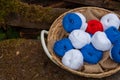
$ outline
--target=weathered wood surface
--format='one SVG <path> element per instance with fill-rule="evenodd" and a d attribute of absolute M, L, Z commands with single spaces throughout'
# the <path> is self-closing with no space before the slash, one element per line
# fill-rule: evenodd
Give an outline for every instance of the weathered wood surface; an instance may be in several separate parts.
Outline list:
<path fill-rule="evenodd" d="M 6 24 L 9 25 L 16 27 L 28 28 L 41 29 L 49 29 L 54 20 L 60 15 L 65 12 L 69 10 L 68 9 L 62 8 L 52 8 L 52 10 L 47 12 L 48 11 L 44 12 L 49 14 L 47 15 L 46 13 L 46 16 L 43 16 L 43 19 L 47 19 L 47 16 L 52 16 L 52 18 L 44 21 L 37 21 L 39 22 L 33 21 L 33 22 L 26 20 L 24 20 L 24 17 L 22 17 L 18 14 L 12 16 L 8 16 L 10 17 L 6 19 Z M 39 17 L 35 19 L 36 21 Z M 39 10 L 41 10 L 40 7 Z M 33 17 L 32 14 L 31 17 Z M 34 14 L 35 16 L 35 13 Z"/>
<path fill-rule="evenodd" d="M 5 0 L 0 0 L 0 26 L 4 24 L 5 24 L 17 27 L 31 28 L 44 29 L 49 29 L 50 26 L 53 21 L 61 14 L 66 11 L 68 10 L 64 8 L 54 8 L 47 6 L 49 7 L 44 7 L 39 5 L 24 3 L 18 0 L 11 0 L 3 1 Z M 59 5 L 61 5 L 60 3 Z"/>
<path fill-rule="evenodd" d="M 118 0 L 65 0 L 63 1 L 69 2 L 76 3 L 88 6 L 94 6 L 106 8 L 111 9 L 119 10 L 120 8 L 120 0 L 116 1 Z"/>

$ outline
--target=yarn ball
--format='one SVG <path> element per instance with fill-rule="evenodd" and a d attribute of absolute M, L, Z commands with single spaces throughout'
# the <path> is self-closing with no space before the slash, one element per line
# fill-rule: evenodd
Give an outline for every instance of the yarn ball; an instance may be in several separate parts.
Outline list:
<path fill-rule="evenodd" d="M 120 21 L 117 15 L 113 13 L 110 13 L 105 15 L 100 19 L 102 20 L 100 20 L 103 26 L 104 30 L 108 29 L 109 27 L 113 26 L 118 29 L 119 29 L 120 23 Z"/>
<path fill-rule="evenodd" d="M 96 20 L 90 20 L 89 22 L 88 20 L 88 25 L 86 31 L 87 32 L 91 34 L 93 34 L 98 31 L 103 31 L 103 27 L 100 21 Z"/>
<path fill-rule="evenodd" d="M 116 41 L 116 39 L 117 41 L 119 37 L 120 39 L 120 33 L 117 29 L 116 27 L 112 26 L 113 27 L 109 27 L 109 28 L 105 30 L 105 32 L 108 38 L 111 42 L 112 43 L 114 44 Z"/>
<path fill-rule="evenodd" d="M 95 49 L 92 44 L 87 44 L 87 45 L 80 49 L 80 51 L 81 51 L 84 58 L 84 61 L 91 64 L 96 64 L 101 60 L 103 55 L 102 51 Z"/>
<path fill-rule="evenodd" d="M 69 33 L 76 29 L 80 29 L 81 27 L 84 28 L 86 20 L 84 16 L 82 14 L 78 13 L 67 13 L 63 18 L 62 24 L 65 31 Z"/>
<path fill-rule="evenodd" d="M 71 42 L 68 38 L 64 38 L 60 40 L 55 42 L 54 47 L 53 45 L 53 49 L 55 53 L 55 54 L 61 57 L 64 56 L 65 52 L 66 52 L 71 49 L 73 49 L 73 47 Z"/>
<path fill-rule="evenodd" d="M 105 33 L 100 31 L 98 31 L 92 36 L 91 41 L 92 45 L 97 49 L 103 51 L 105 51 L 110 50 L 110 49 L 112 45 L 110 41 L 107 37 Z"/>
<path fill-rule="evenodd" d="M 120 63 L 120 43 L 115 44 L 111 49 L 110 52 L 110 56 L 112 60 L 118 63 Z"/>
<path fill-rule="evenodd" d="M 79 50 L 75 49 L 70 49 L 72 50 L 67 51 L 63 57 L 62 58 L 62 63 L 66 66 L 70 68 L 75 70 L 80 69 L 83 65 L 83 58 L 82 54 Z"/>
<path fill-rule="evenodd" d="M 79 49 L 86 45 L 87 44 L 89 44 L 91 40 L 91 36 L 86 32 L 82 30 L 73 30 L 69 35 L 68 37 L 72 43 L 73 47 L 77 49 Z"/>
<path fill-rule="evenodd" d="M 120 44 L 120 35 L 114 43 L 113 46 L 119 44 Z"/>
<path fill-rule="evenodd" d="M 85 31 L 87 27 L 87 24 L 85 16 L 83 14 L 76 12 L 74 13 L 76 14 L 80 17 L 82 21 L 82 26 L 81 24 L 80 30 L 84 30 Z"/>

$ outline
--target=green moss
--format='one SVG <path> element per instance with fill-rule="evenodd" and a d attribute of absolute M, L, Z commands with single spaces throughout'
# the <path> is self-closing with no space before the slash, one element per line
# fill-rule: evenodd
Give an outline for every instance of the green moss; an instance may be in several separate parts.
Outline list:
<path fill-rule="evenodd" d="M 54 18 L 52 14 L 51 15 L 52 9 L 52 8 L 47 7 L 49 8 L 44 8 L 38 5 L 29 5 L 26 3 L 21 2 L 18 0 L 0 0 L 0 23 L 5 23 L 6 19 L 9 19 L 6 17 L 9 17 L 11 13 L 13 13 L 19 15 L 22 19 L 23 20 L 31 22 L 46 22 L 50 23 L 52 19 L 53 18 Z"/>
<path fill-rule="evenodd" d="M 17 0 L 0 0 L 0 23 L 4 23 L 5 21 L 5 19 L 8 15 L 9 14 L 12 12 L 17 12 L 18 10 L 18 6 L 17 8 L 18 2 Z"/>
<path fill-rule="evenodd" d="M 10 40 L 5 40 L 0 43 L 1 47 L 0 45 L 0 48 L 9 47 L 14 47 L 12 46 L 16 47 L 20 46 L 25 40 L 26 42 L 26 39 L 8 39 Z"/>
<path fill-rule="evenodd" d="M 22 17 L 23 19 L 31 22 L 48 22 L 49 24 L 49 20 L 51 23 L 50 19 L 51 20 L 52 15 L 49 14 L 52 9 L 52 8 L 47 7 L 49 8 L 44 8 L 40 6 L 36 5 L 29 5 L 25 3 L 21 3 L 21 5 L 20 3 L 21 7 L 19 7 L 19 13 Z"/>

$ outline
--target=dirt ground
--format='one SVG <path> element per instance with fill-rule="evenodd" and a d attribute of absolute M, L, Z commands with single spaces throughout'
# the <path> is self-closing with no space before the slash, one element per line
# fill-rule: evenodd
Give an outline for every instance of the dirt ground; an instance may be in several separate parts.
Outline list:
<path fill-rule="evenodd" d="M 75 75 L 72 74 L 60 68 L 51 61 L 50 60 L 45 54 L 41 45 L 41 43 L 40 41 L 32 40 L 18 39 L 20 40 L 15 39 L 17 40 L 12 39 L 14 40 L 8 40 L 0 42 L 0 80 L 120 80 L 120 76 L 119 78 L 120 72 L 117 73 L 109 77 L 98 79 L 87 78 Z"/>

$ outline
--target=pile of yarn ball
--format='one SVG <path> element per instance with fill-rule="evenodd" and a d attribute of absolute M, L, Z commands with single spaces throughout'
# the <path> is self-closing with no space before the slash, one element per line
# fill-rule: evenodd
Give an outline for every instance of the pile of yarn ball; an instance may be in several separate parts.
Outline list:
<path fill-rule="evenodd" d="M 85 17 L 82 13 L 74 12 L 70 12 L 65 15 L 64 16 L 62 22 L 63 27 L 66 32 L 69 33 L 68 37 L 64 38 L 60 40 L 56 41 L 53 47 L 53 49 L 56 55 L 62 58 L 62 62 L 65 66 L 70 68 L 74 70 L 77 70 L 81 68 L 84 64 L 84 62 L 86 62 L 90 64 L 96 64 L 102 59 L 103 55 L 103 51 L 110 51 L 110 56 L 113 61 L 120 63 L 120 33 L 118 29 L 119 29 L 120 24 L 120 20 L 116 14 L 114 13 L 109 13 L 103 16 L 102 16 L 100 20 L 91 20 L 87 22 Z"/>

